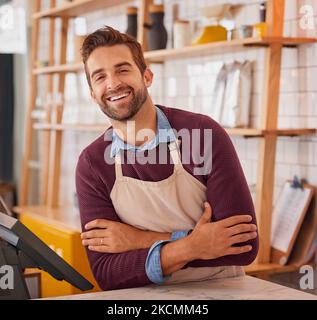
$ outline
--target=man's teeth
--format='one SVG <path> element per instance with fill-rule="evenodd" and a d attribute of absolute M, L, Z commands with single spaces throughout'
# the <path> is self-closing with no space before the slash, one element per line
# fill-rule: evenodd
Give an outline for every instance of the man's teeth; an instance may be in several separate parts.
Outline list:
<path fill-rule="evenodd" d="M 116 96 L 110 97 L 109 99 L 110 101 L 114 101 L 122 98 L 128 96 L 130 92 L 129 92 Z"/>

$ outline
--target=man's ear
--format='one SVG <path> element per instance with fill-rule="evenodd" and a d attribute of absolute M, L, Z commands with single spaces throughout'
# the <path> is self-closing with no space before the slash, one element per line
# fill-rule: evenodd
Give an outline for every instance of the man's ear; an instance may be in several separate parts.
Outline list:
<path fill-rule="evenodd" d="M 144 80 L 144 82 L 147 88 L 151 86 L 153 79 L 153 72 L 147 67 L 145 71 L 143 76 Z"/>
<path fill-rule="evenodd" d="M 96 103 L 97 103 L 95 94 L 94 93 L 92 89 L 90 89 L 90 93 L 92 100 Z"/>

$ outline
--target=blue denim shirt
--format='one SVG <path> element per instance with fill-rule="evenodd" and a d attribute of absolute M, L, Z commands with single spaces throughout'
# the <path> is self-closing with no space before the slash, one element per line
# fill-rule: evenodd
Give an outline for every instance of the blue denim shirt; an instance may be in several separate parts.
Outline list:
<path fill-rule="evenodd" d="M 127 144 L 115 133 L 115 130 L 113 130 L 112 137 L 112 144 L 110 153 L 113 158 L 121 149 L 126 150 L 131 150 L 136 152 L 141 151 L 150 150 L 155 148 L 161 143 L 174 142 L 176 138 L 168 120 L 163 112 L 156 105 L 157 123 L 157 133 L 155 137 L 150 141 L 146 143 L 139 147 Z M 154 243 L 151 247 L 148 253 L 145 266 L 147 275 L 150 280 L 155 283 L 161 284 L 171 277 L 171 275 L 164 277 L 162 272 L 160 256 L 160 252 L 163 245 L 169 242 L 174 241 L 181 238 L 187 236 L 188 230 L 182 231 L 174 231 L 171 236 L 171 240 L 161 240 Z"/>

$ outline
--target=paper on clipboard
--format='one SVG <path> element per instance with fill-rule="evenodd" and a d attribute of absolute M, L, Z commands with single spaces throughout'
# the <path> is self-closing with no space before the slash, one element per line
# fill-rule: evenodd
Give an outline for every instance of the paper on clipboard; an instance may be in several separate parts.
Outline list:
<path fill-rule="evenodd" d="M 295 232 L 302 217 L 303 210 L 304 210 L 311 196 L 311 189 L 302 188 L 293 188 L 290 182 L 287 182 L 284 186 L 283 190 L 279 199 L 273 211 L 272 220 L 271 245 L 274 248 L 282 252 L 287 252 L 293 236 Z"/>

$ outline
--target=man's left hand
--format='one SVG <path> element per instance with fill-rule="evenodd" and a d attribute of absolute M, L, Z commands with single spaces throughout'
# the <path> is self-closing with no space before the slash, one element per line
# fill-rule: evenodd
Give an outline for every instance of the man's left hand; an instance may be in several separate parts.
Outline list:
<path fill-rule="evenodd" d="M 103 219 L 98 219 L 90 222 L 85 225 L 86 232 L 82 232 L 81 236 L 83 245 L 88 247 L 89 250 L 105 253 L 119 253 L 139 249 L 149 248 L 156 241 L 160 239 L 169 239 L 170 234 L 141 230 L 124 223 Z"/>

